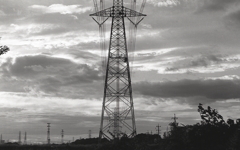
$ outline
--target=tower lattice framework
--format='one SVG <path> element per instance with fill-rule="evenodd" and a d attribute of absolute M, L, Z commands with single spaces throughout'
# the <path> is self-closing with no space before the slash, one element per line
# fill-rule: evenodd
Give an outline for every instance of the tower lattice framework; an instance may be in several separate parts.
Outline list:
<path fill-rule="evenodd" d="M 130 71 L 129 64 L 127 44 L 124 18 L 127 18 L 133 23 L 131 20 L 132 17 L 147 16 L 143 14 L 127 8 L 123 6 L 123 0 L 113 0 L 113 6 L 109 8 L 102 10 L 90 15 L 100 17 L 112 18 L 110 40 L 107 60 L 105 81 L 103 101 L 102 108 L 101 121 L 100 125 L 99 138 L 118 139 L 125 135 L 132 137 L 136 135 L 136 129 L 132 91 Z M 97 24 L 102 25 L 106 20 L 102 23 Z"/>

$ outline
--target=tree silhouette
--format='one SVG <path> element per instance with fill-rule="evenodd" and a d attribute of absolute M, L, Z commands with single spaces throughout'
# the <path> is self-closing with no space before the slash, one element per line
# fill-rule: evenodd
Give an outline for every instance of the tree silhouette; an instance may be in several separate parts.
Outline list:
<path fill-rule="evenodd" d="M 10 50 L 9 47 L 8 48 L 5 44 L 4 46 L 0 46 L 0 55 L 3 55 L 4 54 Z"/>
<path fill-rule="evenodd" d="M 204 124 L 219 125 L 226 124 L 224 120 L 223 119 L 222 115 L 220 115 L 216 109 L 212 109 L 209 105 L 207 108 L 208 109 L 204 109 L 202 105 L 203 104 L 199 104 L 198 109 L 199 114 L 200 112 L 200 116 L 202 120 L 203 125 Z"/>
<path fill-rule="evenodd" d="M 229 120 L 228 118 L 227 123 L 230 127 L 233 126 L 234 126 L 234 120 L 230 119 Z"/>

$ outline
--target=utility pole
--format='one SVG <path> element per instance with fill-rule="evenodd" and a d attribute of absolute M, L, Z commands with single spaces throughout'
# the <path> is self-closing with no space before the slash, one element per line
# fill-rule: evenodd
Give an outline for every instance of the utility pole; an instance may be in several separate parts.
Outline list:
<path fill-rule="evenodd" d="M 160 135 L 160 131 L 162 131 L 160 129 L 161 125 L 160 127 L 159 124 L 156 126 L 157 134 Z"/>
<path fill-rule="evenodd" d="M 141 22 L 146 15 L 131 9 L 127 8 L 123 6 L 123 0 L 113 0 L 113 6 L 109 8 L 98 11 L 97 3 L 95 3 L 95 10 L 97 11 L 89 16 L 94 16 L 101 19 L 93 19 L 98 23 L 100 30 L 108 18 L 112 18 L 110 40 L 106 69 L 104 92 L 102 108 L 100 128 L 99 135 L 99 141 L 104 137 L 110 140 L 119 139 L 126 133 L 122 131 L 126 131 L 128 137 L 134 137 L 136 134 L 136 127 L 133 101 L 131 80 L 127 44 L 125 28 L 125 17 L 133 24 L 136 30 L 137 25 Z M 130 20 L 134 18 L 143 18 L 139 20 L 137 19 L 132 20 Z M 102 5 L 99 7 L 102 8 Z"/>
<path fill-rule="evenodd" d="M 19 131 L 19 140 L 18 142 L 21 146 L 21 131 Z"/>
<path fill-rule="evenodd" d="M 2 139 L 2 133 L 0 139 L 1 137 L 0 141 L 0 144 L 3 144 Z"/>
<path fill-rule="evenodd" d="M 64 141 L 64 130 L 62 129 L 61 135 L 62 139 L 61 142 L 63 145 Z"/>
<path fill-rule="evenodd" d="M 50 123 L 46 123 L 49 125 L 47 125 L 48 129 L 47 134 L 47 144 L 50 145 Z"/>

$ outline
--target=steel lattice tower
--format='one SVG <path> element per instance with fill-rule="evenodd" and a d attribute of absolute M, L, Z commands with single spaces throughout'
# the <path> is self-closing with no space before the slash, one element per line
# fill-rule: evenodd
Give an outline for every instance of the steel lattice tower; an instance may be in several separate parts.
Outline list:
<path fill-rule="evenodd" d="M 21 145 L 22 144 L 21 141 L 21 131 L 19 131 L 19 139 L 18 143 Z"/>
<path fill-rule="evenodd" d="M 126 17 L 130 20 L 131 17 L 147 16 L 143 14 L 127 8 L 123 6 L 123 0 L 113 0 L 113 6 L 109 8 L 102 10 L 90 15 L 100 17 L 112 18 L 111 31 L 107 62 L 106 71 L 104 91 L 103 101 L 102 108 L 101 121 L 99 135 L 100 139 L 104 137 L 108 139 L 118 139 L 125 135 L 132 137 L 136 135 L 136 128 L 133 102 L 131 81 L 130 70 L 129 65 L 127 43 L 126 38 L 125 25 L 124 18 Z M 106 20 L 102 23 L 98 23 L 99 25 L 103 24 Z"/>
<path fill-rule="evenodd" d="M 27 143 L 27 132 L 25 132 L 24 139 L 24 145 L 28 144 Z"/>
<path fill-rule="evenodd" d="M 62 128 L 61 137 L 61 144 L 65 143 L 64 142 L 64 130 Z"/>
<path fill-rule="evenodd" d="M 47 131 L 47 144 L 50 145 L 50 123 L 47 123 L 48 130 Z"/>

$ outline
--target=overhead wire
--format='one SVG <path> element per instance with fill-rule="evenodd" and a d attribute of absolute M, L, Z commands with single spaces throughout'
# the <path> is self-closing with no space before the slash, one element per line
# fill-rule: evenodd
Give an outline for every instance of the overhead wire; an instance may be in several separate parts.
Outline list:
<path fill-rule="evenodd" d="M 128 30 L 128 34 L 127 47 L 127 51 L 129 52 L 131 49 L 131 22 L 129 22 Z M 132 8 L 132 4 L 133 0 L 131 0 L 131 10 Z M 128 55 L 128 58 L 130 58 L 130 55 Z M 128 54 L 129 54 L 130 53 L 128 53 Z"/>
<path fill-rule="evenodd" d="M 105 80 L 106 64 L 107 57 L 106 54 L 107 53 L 105 39 L 105 28 L 104 17 L 101 16 L 100 19 L 99 29 L 100 33 L 100 37 L 101 53 L 101 57 L 102 73 L 103 81 Z M 104 0 L 100 0 L 100 11 L 105 9 L 105 4 Z M 104 82 L 103 83 L 104 85 Z"/>
<path fill-rule="evenodd" d="M 134 41 L 135 37 L 134 38 L 135 34 L 135 26 L 134 24 L 130 22 L 129 25 L 129 40 L 128 45 L 130 52 L 131 50 L 130 55 L 130 61 L 131 67 L 130 71 L 132 74 L 133 66 L 134 59 L 135 45 L 135 39 Z M 131 9 L 135 11 L 136 9 L 136 0 L 132 0 L 131 3 Z M 135 24 L 135 20 L 133 21 Z M 133 19 L 135 19 L 135 18 L 134 16 Z"/>
<path fill-rule="evenodd" d="M 104 55 L 104 46 L 103 31 L 103 25 L 101 24 L 103 20 L 103 18 L 101 15 L 99 22 L 100 22 L 99 27 L 100 36 L 100 40 L 101 54 L 101 60 L 102 72 L 103 82 L 104 80 L 104 76 L 105 72 L 104 69 L 105 71 L 104 66 L 104 58 L 105 60 Z M 103 10 L 103 0 L 100 0 L 100 11 Z M 103 83 L 104 85 L 104 82 Z"/>
<path fill-rule="evenodd" d="M 105 35 L 105 30 L 104 17 L 100 16 L 97 16 L 97 20 L 99 27 L 99 40 L 101 52 L 101 67 L 103 80 L 104 82 L 105 77 L 104 77 L 106 70 L 106 52 Z M 97 0 L 93 0 L 95 9 L 95 12 L 98 12 L 104 9 L 105 7 L 105 5 L 104 0 L 100 0 L 100 4 L 99 5 L 101 6 L 98 6 Z"/>
<path fill-rule="evenodd" d="M 146 4 L 146 0 L 143 0 L 140 10 L 140 13 L 143 13 L 144 8 Z M 138 18 L 138 21 L 140 21 L 140 15 Z"/>
<path fill-rule="evenodd" d="M 102 48 L 103 54 L 103 74 L 105 74 L 106 70 L 107 56 L 106 44 L 105 33 L 106 35 L 105 23 L 103 23 L 101 27 L 102 27 L 102 37 L 103 41 L 102 39 L 103 44 L 102 42 L 103 46 L 103 50 Z M 105 9 L 105 4 L 104 0 L 100 0 L 100 9 L 103 10 Z M 104 18 L 102 16 L 102 22 L 104 22 Z"/>
<path fill-rule="evenodd" d="M 135 45 L 136 43 L 137 29 L 138 24 L 141 20 L 142 18 L 143 17 L 139 16 L 134 20 L 135 25 L 133 25 L 133 51 L 132 66 L 133 66 L 134 59 L 134 55 L 136 47 Z M 143 0 L 142 3 L 140 10 L 141 15 L 142 14 L 145 6 L 146 4 L 146 0 Z M 136 10 L 136 0 L 134 0 L 134 10 Z"/>
<path fill-rule="evenodd" d="M 133 51 L 132 62 L 132 66 L 133 66 L 134 60 L 135 58 L 135 51 L 136 47 L 135 46 L 136 42 L 136 38 L 137 26 L 133 25 L 132 24 L 133 32 L 132 30 L 133 34 L 132 37 L 133 35 L 133 40 L 132 38 L 133 42 L 133 46 L 132 44 Z M 136 0 L 134 0 L 133 6 L 133 10 L 136 11 Z M 136 24 L 136 19 L 134 16 L 134 21 Z M 133 69 L 133 68 L 134 67 L 132 67 L 131 71 L 132 73 Z"/>

